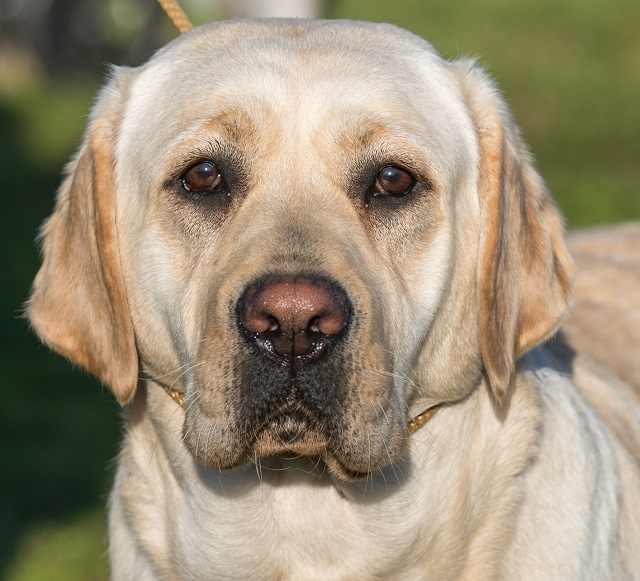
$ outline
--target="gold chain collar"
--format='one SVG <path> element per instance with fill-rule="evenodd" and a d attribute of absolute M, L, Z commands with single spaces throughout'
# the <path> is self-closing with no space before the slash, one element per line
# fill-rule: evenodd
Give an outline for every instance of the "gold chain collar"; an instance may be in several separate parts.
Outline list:
<path fill-rule="evenodd" d="M 413 418 L 409 421 L 407 426 L 410 434 L 412 434 L 429 421 L 442 406 L 442 403 L 438 403 L 428 408 Z"/>
<path fill-rule="evenodd" d="M 165 390 L 178 405 L 183 406 L 186 398 L 184 393 L 173 389 L 164 385 L 163 387 Z"/>
<path fill-rule="evenodd" d="M 421 427 L 427 423 L 435 414 L 442 405 L 442 403 L 438 403 L 428 408 L 410 420 L 407 425 L 409 433 L 413 434 Z M 184 406 L 186 398 L 184 393 L 171 388 L 167 386 L 163 386 L 168 395 L 180 406 Z"/>

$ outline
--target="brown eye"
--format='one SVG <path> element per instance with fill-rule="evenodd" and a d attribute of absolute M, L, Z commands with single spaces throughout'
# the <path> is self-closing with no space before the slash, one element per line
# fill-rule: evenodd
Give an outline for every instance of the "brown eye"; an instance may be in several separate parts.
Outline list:
<path fill-rule="evenodd" d="M 410 174 L 396 166 L 386 166 L 377 175 L 374 188 L 375 192 L 374 195 L 385 195 L 397 197 L 407 194 L 412 188 L 414 184 L 414 179 Z"/>
<path fill-rule="evenodd" d="M 184 188 L 188 191 L 197 193 L 208 192 L 213 190 L 221 183 L 222 179 L 216 167 L 211 162 L 202 162 L 189 169 L 184 175 L 181 181 Z"/>

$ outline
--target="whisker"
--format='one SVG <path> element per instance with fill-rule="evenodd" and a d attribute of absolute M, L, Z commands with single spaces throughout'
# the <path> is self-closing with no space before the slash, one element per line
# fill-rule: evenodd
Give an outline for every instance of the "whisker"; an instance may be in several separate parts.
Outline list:
<path fill-rule="evenodd" d="M 435 394 L 428 391 L 421 386 L 417 384 L 405 375 L 400 373 L 374 369 L 365 369 L 365 371 L 369 373 L 381 375 L 404 380 L 408 382 L 415 387 L 418 392 L 421 396 L 427 395 L 442 403 L 449 405 L 453 405 L 453 402 L 446 400 Z"/>
<path fill-rule="evenodd" d="M 194 369 L 199 366 L 204 364 L 205 363 L 203 360 L 202 362 L 196 363 L 194 364 L 190 367 L 185 370 L 179 375 L 175 379 L 172 383 L 170 387 L 170 388 L 174 388 L 173 387 L 177 381 L 187 373 L 191 372 Z"/>
<path fill-rule="evenodd" d="M 256 470 L 257 476 L 260 483 L 261 484 L 263 483 L 262 466 L 261 462 L 261 458 L 257 456 L 257 451 L 254 451 L 254 463 Z"/>
<path fill-rule="evenodd" d="M 186 430 L 188 431 L 184 432 L 182 438 L 183 442 L 185 441 L 187 437 L 190 433 L 193 428 L 193 425 L 192 425 Z M 194 398 L 189 407 L 194 404 L 198 400 L 200 396 L 198 396 Z"/>
<path fill-rule="evenodd" d="M 156 376 L 146 375 L 148 376 L 139 376 L 138 379 L 141 380 L 152 380 L 156 381 L 173 374 L 178 372 L 185 368 L 190 366 L 193 362 L 188 362 L 162 375 Z"/>

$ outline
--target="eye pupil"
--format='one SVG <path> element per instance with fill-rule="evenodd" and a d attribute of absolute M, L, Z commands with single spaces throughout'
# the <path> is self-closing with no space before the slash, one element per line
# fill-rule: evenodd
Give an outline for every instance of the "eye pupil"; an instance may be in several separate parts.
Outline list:
<path fill-rule="evenodd" d="M 182 179 L 182 183 L 185 189 L 191 192 L 198 192 L 211 191 L 221 183 L 221 177 L 216 167 L 211 162 L 202 162 L 189 169 L 184 175 Z"/>
<path fill-rule="evenodd" d="M 378 173 L 375 186 L 376 192 L 380 195 L 402 196 L 408 193 L 411 189 L 414 183 L 413 177 L 407 172 L 395 166 L 387 166 Z"/>

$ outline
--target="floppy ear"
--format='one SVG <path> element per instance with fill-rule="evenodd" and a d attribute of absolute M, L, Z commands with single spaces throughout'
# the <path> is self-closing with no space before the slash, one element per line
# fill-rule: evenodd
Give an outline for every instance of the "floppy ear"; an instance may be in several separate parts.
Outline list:
<path fill-rule="evenodd" d="M 507 107 L 490 81 L 473 63 L 459 63 L 462 68 L 464 92 L 477 133 L 480 153 L 478 186 L 481 221 L 481 236 L 477 280 L 478 288 L 480 340 L 484 366 L 495 397 L 499 402 L 504 399 L 514 374 L 517 358 L 552 335 L 557 329 L 568 306 L 573 276 L 573 264 L 564 241 L 564 226 L 562 217 L 533 165 Z"/>
<path fill-rule="evenodd" d="M 43 225 L 40 236 L 42 243 L 43 263 L 35 279 L 27 308 L 27 314 L 35 331 L 47 345 L 94 374 L 111 389 L 121 405 L 132 399 L 137 382 L 138 362 L 132 324 L 129 314 L 120 265 L 115 215 L 114 168 L 114 146 L 120 109 L 121 84 L 116 77 L 102 94 L 95 109 L 81 148 L 68 167 L 66 177 L 58 193 L 54 212 Z"/>

